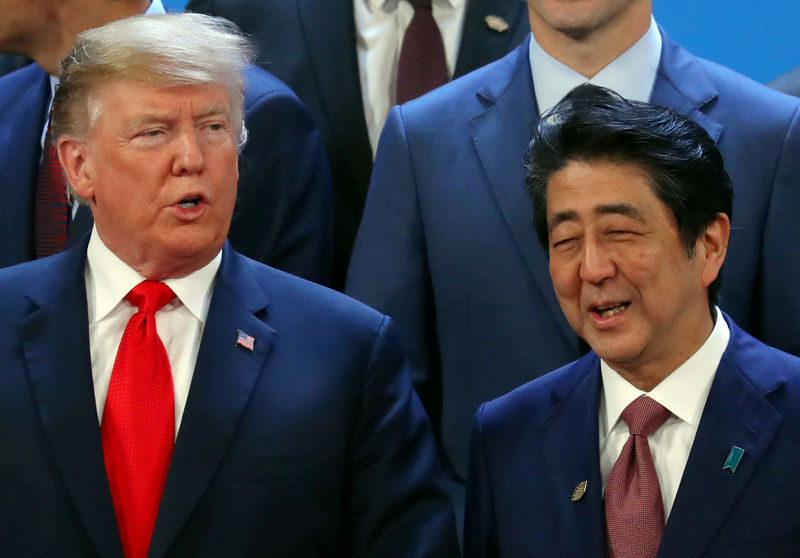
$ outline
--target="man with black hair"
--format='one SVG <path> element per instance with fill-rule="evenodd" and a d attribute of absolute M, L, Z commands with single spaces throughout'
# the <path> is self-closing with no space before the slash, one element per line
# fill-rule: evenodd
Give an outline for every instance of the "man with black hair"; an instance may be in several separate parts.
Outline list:
<path fill-rule="evenodd" d="M 800 518 L 789 512 L 800 493 L 791 479 L 800 462 L 800 361 L 752 338 L 715 306 L 719 273 L 728 249 L 733 193 L 721 156 L 712 139 L 698 124 L 667 109 L 625 99 L 589 84 L 578 89 L 541 120 L 531 142 L 527 184 L 534 203 L 536 232 L 549 257 L 549 269 L 556 295 L 570 325 L 593 350 L 584 357 L 480 407 L 473 424 L 465 530 L 465 556 L 596 556 L 652 558 L 715 556 L 796 556 L 800 550 Z"/>
<path fill-rule="evenodd" d="M 782 95 L 714 63 L 696 57 L 673 42 L 652 18 L 651 0 L 527 0 L 532 34 L 512 53 L 411 103 L 393 109 L 381 137 L 367 202 L 348 273 L 346 293 L 394 317 L 416 370 L 415 383 L 440 437 L 442 452 L 450 473 L 457 509 L 462 498 L 466 472 L 470 419 L 479 405 L 580 356 L 586 349 L 561 313 L 547 269 L 547 260 L 531 224 L 531 206 L 525 190 L 523 161 L 531 133 L 542 113 L 555 105 L 571 90 L 586 81 L 612 89 L 624 97 L 670 107 L 703 125 L 723 153 L 736 195 L 729 254 L 719 305 L 743 327 L 765 343 L 800 355 L 800 291 L 786 278 L 800 276 L 796 242 L 800 237 L 800 100 Z"/>

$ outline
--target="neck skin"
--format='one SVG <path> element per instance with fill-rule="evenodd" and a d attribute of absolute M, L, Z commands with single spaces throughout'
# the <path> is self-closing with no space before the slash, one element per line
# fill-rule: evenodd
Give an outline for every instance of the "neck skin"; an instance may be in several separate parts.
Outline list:
<path fill-rule="evenodd" d="M 41 17 L 42 27 L 27 34 L 28 39 L 26 45 L 19 49 L 21 53 L 31 58 L 51 75 L 57 75 L 60 60 L 68 54 L 78 34 L 87 29 L 98 27 L 115 20 L 144 13 L 150 5 L 150 0 L 119 0 L 115 1 L 99 0 L 61 0 L 53 3 L 47 17 Z"/>
<path fill-rule="evenodd" d="M 697 317 L 695 333 L 692 337 L 692 343 L 664 359 L 652 364 L 640 364 L 636 366 L 628 366 L 624 363 L 607 363 L 631 384 L 635 387 L 645 392 L 649 392 L 696 353 L 708 339 L 714 327 L 714 320 L 706 309 L 706 313 Z"/>
<path fill-rule="evenodd" d="M 587 31 L 574 32 L 550 26 L 529 7 L 529 17 L 531 28 L 538 44 L 550 55 L 587 78 L 591 78 L 630 47 L 644 35 L 650 26 L 652 7 L 650 1 L 632 2 L 630 6 L 601 24 L 596 25 Z"/>

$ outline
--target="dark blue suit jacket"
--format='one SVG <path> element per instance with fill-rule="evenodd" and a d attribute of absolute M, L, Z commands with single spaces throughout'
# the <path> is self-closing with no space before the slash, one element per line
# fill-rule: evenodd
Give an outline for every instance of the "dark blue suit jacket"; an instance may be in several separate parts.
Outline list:
<path fill-rule="evenodd" d="M 582 352 L 579 340 L 563 316 L 551 286 L 546 255 L 533 229 L 531 204 L 525 190 L 523 162 L 533 127 L 538 119 L 526 41 L 517 50 L 502 59 L 406 105 L 393 109 L 381 138 L 366 209 L 353 254 L 346 292 L 396 319 L 418 375 L 415 380 L 434 424 L 438 422 L 445 452 L 460 483 L 465 479 L 470 420 L 478 405 L 579 357 Z M 652 100 L 694 118 L 717 140 L 735 189 L 732 235 L 723 278 L 720 306 L 745 328 L 769 344 L 800 354 L 800 292 L 791 278 L 800 277 L 800 229 L 800 101 L 771 90 L 729 70 L 691 55 L 664 35 L 662 55 Z"/>
<path fill-rule="evenodd" d="M 356 51 L 356 34 L 352 0 L 189 0 L 187 10 L 221 16 L 233 21 L 255 40 L 258 46 L 258 63 L 290 86 L 310 109 L 321 131 L 331 166 L 334 185 L 334 285 L 342 288 L 350 254 L 364 206 L 372 164 L 372 154 L 365 121 Z M 529 31 L 525 0 L 469 0 L 454 75 L 460 76 L 501 57 L 515 47 Z M 501 16 L 510 28 L 502 34 L 492 30 L 485 24 L 484 17 L 490 14 Z"/>
<path fill-rule="evenodd" d="M 257 67 L 246 69 L 245 123 L 249 131 L 248 142 L 240 156 L 240 173 L 238 198 L 229 234 L 233 246 L 247 256 L 308 279 L 325 284 L 330 281 L 332 249 L 331 236 L 331 183 L 326 157 L 319 133 L 306 109 L 289 88 L 273 76 Z M 0 78 L 0 189 L 3 201 L 0 205 L 0 268 L 33 259 L 33 217 L 34 189 L 41 152 L 40 139 L 44 124 L 50 92 L 49 77 L 36 63 Z M 81 237 L 91 226 L 91 211 L 82 206 L 70 226 L 70 241 Z"/>
<path fill-rule="evenodd" d="M 606 540 L 599 461 L 598 414 L 601 380 L 598 357 L 592 353 L 481 407 L 474 418 L 465 531 L 465 558 L 545 556 L 551 558 L 606 556 Z M 793 557 L 800 555 L 800 515 L 795 512 L 800 492 L 796 477 L 800 462 L 800 360 L 764 345 L 741 330 L 726 316 L 732 335 L 713 382 L 671 513 L 663 534 L 659 558 L 708 558 Z M 722 468 L 733 445 L 746 450 L 734 473 Z M 588 480 L 586 495 L 576 503 L 570 499 L 575 486 Z"/>
<path fill-rule="evenodd" d="M 342 295 L 249 260 L 225 246 L 150 549 L 149 557 L 297 556 L 456 556 L 458 552 L 452 508 L 441 480 L 435 447 L 423 409 L 414 393 L 407 368 L 387 318 Z M 0 353 L 4 362 L 0 374 L 0 495 L 0 550 L 7 556 L 123 557 L 105 471 L 91 373 L 84 274 L 85 242 L 57 256 L 0 270 Z M 256 338 L 252 353 L 236 345 L 237 328 Z"/>

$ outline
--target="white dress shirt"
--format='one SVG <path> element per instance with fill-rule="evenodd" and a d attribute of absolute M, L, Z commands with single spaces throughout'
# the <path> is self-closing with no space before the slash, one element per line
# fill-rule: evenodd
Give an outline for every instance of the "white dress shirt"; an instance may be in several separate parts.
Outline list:
<path fill-rule="evenodd" d="M 540 115 L 553 107 L 570 91 L 581 84 L 588 83 L 608 88 L 628 99 L 646 102 L 650 100 L 661 56 L 662 39 L 654 19 L 651 16 L 651 24 L 645 34 L 627 50 L 607 65 L 594 76 L 589 79 L 557 60 L 545 51 L 532 36 L 529 47 L 529 57 L 537 104 Z"/>
<path fill-rule="evenodd" d="M 413 17 L 414 9 L 407 0 L 353 0 L 356 32 L 356 45 L 363 104 L 369 137 L 374 157 L 380 134 L 391 107 L 396 104 L 396 91 L 397 70 L 401 46 L 407 28 Z M 460 43 L 467 0 L 432 0 L 432 13 L 443 39 L 449 77 L 453 75 Z"/>
<path fill-rule="evenodd" d="M 109 250 L 100 238 L 95 228 L 92 232 L 87 251 L 87 262 L 84 276 L 87 296 L 91 364 L 98 420 L 102 422 L 103 411 L 115 359 L 127 322 L 138 309 L 124 299 L 128 292 L 145 279 Z M 212 289 L 221 260 L 221 251 L 208 265 L 184 277 L 164 280 L 177 297 L 156 313 L 156 329 L 166 349 L 173 378 L 176 437 L 186 403 L 211 298 Z"/>
<path fill-rule="evenodd" d="M 669 516 L 715 374 L 730 337 L 730 330 L 717 307 L 714 328 L 705 343 L 685 362 L 649 392 L 643 392 L 631 384 L 601 360 L 602 389 L 599 412 L 600 467 L 604 491 L 609 473 L 629 436 L 628 426 L 620 417 L 624 409 L 635 399 L 645 394 L 669 410 L 673 414 L 648 439 L 650 448 L 659 482 L 665 513 L 665 520 Z"/>

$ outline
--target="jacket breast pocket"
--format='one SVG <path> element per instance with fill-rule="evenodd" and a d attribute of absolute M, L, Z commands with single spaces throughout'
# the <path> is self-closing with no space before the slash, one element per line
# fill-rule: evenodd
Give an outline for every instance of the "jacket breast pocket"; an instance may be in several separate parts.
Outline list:
<path fill-rule="evenodd" d="M 323 453 L 316 451 L 297 452 L 248 456 L 237 461 L 233 467 L 233 478 L 237 481 L 243 482 L 262 481 L 271 481 L 280 482 L 308 480 L 324 476 L 331 466 Z"/>

